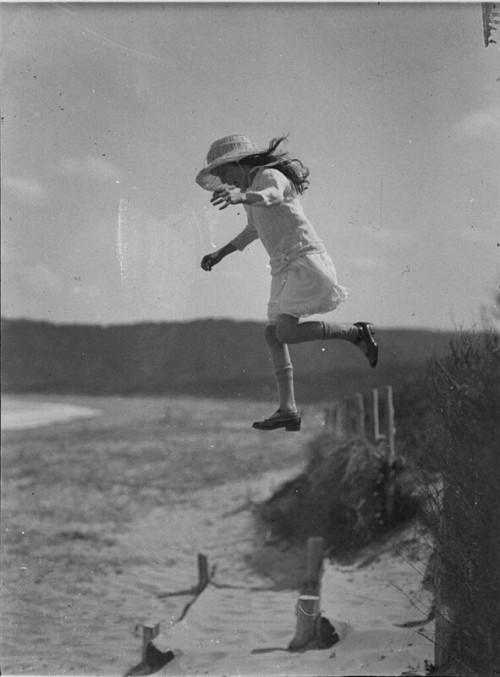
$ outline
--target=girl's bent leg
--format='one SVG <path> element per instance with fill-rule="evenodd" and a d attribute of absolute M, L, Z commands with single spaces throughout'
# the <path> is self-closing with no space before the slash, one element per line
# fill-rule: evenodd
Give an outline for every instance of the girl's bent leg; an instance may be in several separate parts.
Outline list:
<path fill-rule="evenodd" d="M 358 347 L 365 355 L 371 367 L 376 367 L 378 359 L 378 347 L 373 337 L 374 329 L 370 323 L 364 322 L 359 322 L 352 324 L 337 324 L 321 321 L 314 321 L 299 323 L 298 318 L 290 315 L 282 314 L 277 317 L 276 336 L 278 340 L 286 344 L 290 344 L 321 340 L 340 339 L 349 341 Z"/>
<path fill-rule="evenodd" d="M 265 329 L 265 338 L 270 350 L 273 367 L 279 398 L 279 409 L 284 412 L 297 412 L 294 392 L 293 371 L 293 366 L 290 357 L 288 346 L 277 338 L 275 325 L 268 325 Z"/>
<path fill-rule="evenodd" d="M 358 340 L 359 334 L 359 328 L 353 324 L 337 324 L 320 321 L 310 321 L 299 324 L 299 319 L 293 316 L 283 314 L 278 316 L 276 330 L 278 340 L 290 344 L 312 341 L 335 339 L 343 339 L 354 343 Z"/>

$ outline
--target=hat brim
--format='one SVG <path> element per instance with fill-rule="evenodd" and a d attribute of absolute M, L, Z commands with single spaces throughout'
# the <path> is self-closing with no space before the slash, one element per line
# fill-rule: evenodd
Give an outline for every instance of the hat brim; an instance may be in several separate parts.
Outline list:
<path fill-rule="evenodd" d="M 212 173 L 214 169 L 230 162 L 236 162 L 261 151 L 258 149 L 252 151 L 234 151 L 227 153 L 210 163 L 197 174 L 196 179 L 196 183 L 206 190 L 213 192 L 220 189 L 228 184 L 223 183 L 217 176 Z"/>

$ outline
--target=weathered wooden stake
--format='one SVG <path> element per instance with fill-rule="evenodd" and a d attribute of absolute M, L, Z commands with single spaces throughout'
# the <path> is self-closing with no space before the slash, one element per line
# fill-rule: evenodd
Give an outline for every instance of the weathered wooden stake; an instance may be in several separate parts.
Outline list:
<path fill-rule="evenodd" d="M 208 563 L 208 559 L 203 553 L 198 553 L 197 557 L 198 563 L 198 585 L 196 589 L 197 592 L 202 592 L 207 585 L 209 581 Z"/>
<path fill-rule="evenodd" d="M 395 438 L 394 409 L 392 395 L 392 386 L 385 386 L 383 390 L 385 401 L 385 424 L 386 454 L 386 470 L 385 493 L 385 515 L 386 521 L 391 522 L 393 518 L 394 510 L 395 486 L 395 480 L 394 465 L 396 456 L 395 447 Z"/>
<path fill-rule="evenodd" d="M 148 647 L 151 641 L 159 635 L 160 629 L 160 624 L 158 623 L 153 625 L 142 625 L 142 658 L 145 658 Z"/>
<path fill-rule="evenodd" d="M 289 643 L 288 650 L 299 650 L 305 648 L 308 644 L 316 639 L 317 623 L 317 619 L 320 613 L 319 607 L 320 605 L 320 598 L 316 595 L 301 595 L 298 600 L 296 608 L 296 613 L 297 621 L 295 638 Z"/>
<path fill-rule="evenodd" d="M 139 675 L 149 675 L 158 671 L 164 666 L 175 658 L 174 653 L 168 648 L 164 651 L 160 649 L 155 645 L 154 640 L 159 636 L 160 630 L 160 623 L 156 624 L 141 624 L 136 627 L 135 632 L 137 633 L 140 626 L 142 629 L 142 647 L 141 662 L 126 672 L 125 677 L 136 677 Z"/>
<path fill-rule="evenodd" d="M 317 648 L 319 641 L 318 635 L 320 615 L 320 588 L 323 569 L 324 547 L 324 538 L 319 536 L 308 538 L 307 545 L 306 570 L 305 580 L 297 603 L 296 610 L 297 623 L 295 636 L 289 646 L 289 650 L 299 650 L 314 642 Z"/>
<path fill-rule="evenodd" d="M 321 579 L 323 570 L 324 541 L 323 537 L 309 537 L 307 544 L 306 577 L 302 590 L 302 594 L 313 595 L 319 595 L 320 591 Z"/>

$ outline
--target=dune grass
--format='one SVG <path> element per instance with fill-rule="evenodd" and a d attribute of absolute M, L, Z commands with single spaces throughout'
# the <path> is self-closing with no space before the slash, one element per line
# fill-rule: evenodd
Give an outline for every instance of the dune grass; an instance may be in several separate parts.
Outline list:
<path fill-rule="evenodd" d="M 441 602 L 450 612 L 446 630 L 446 646 L 437 648 L 442 664 L 436 667 L 443 672 L 451 670 L 453 674 L 476 675 L 494 675 L 500 671 L 500 388 L 500 343 L 498 335 L 491 332 L 484 334 L 464 334 L 452 344 L 447 358 L 434 361 L 430 369 L 433 403 L 442 418 L 439 433 L 442 450 L 440 464 L 442 482 L 441 489 L 430 497 L 434 520 L 432 524 L 436 539 L 440 572 L 439 595 Z"/>
<path fill-rule="evenodd" d="M 322 433 L 310 441 L 308 464 L 301 475 L 285 484 L 259 508 L 259 516 L 272 530 L 276 537 L 295 543 L 304 542 L 309 536 L 323 536 L 328 553 L 338 560 L 353 557 L 359 549 L 408 522 L 417 514 L 419 499 L 405 470 L 400 470 L 397 475 L 394 502 L 394 511 L 390 520 L 386 519 L 384 508 L 384 486 L 386 469 L 384 444 L 374 444 L 362 438 L 354 439 L 340 444 L 334 435 Z"/>

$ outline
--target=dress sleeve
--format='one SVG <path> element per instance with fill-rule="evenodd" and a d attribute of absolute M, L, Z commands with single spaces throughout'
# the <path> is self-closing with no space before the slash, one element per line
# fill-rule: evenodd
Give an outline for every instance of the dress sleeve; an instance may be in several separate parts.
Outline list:
<path fill-rule="evenodd" d="M 241 251 L 250 244 L 250 243 L 259 238 L 259 236 L 253 224 L 250 213 L 247 209 L 248 221 L 247 225 L 231 242 L 236 248 Z"/>
<path fill-rule="evenodd" d="M 289 190 L 290 183 L 283 173 L 274 169 L 262 169 L 257 175 L 252 185 L 252 189 L 246 192 L 246 199 L 248 204 L 258 207 L 270 207 L 282 204 L 285 199 L 285 192 Z"/>

